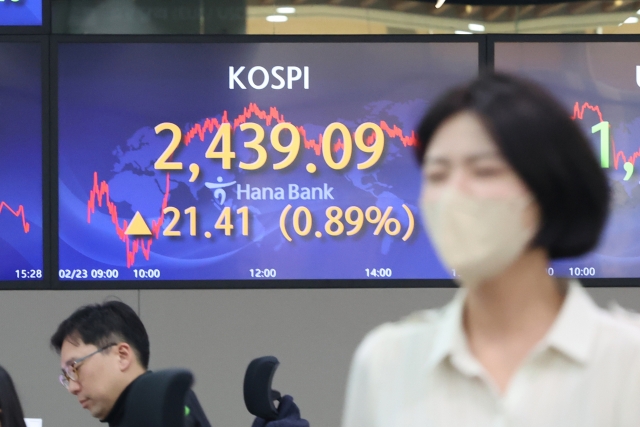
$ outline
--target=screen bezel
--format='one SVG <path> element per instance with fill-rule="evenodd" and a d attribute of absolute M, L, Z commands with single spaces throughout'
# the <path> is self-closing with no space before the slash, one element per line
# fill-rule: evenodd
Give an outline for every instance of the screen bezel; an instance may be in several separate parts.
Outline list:
<path fill-rule="evenodd" d="M 32 25 L 0 26 L 0 35 L 48 35 L 51 31 L 51 0 L 42 0 L 42 25 L 38 26 L 36 25 Z"/>
<path fill-rule="evenodd" d="M 53 265 L 51 276 L 53 289 L 283 289 L 296 288 L 300 289 L 339 288 L 381 288 L 396 287 L 409 288 L 432 287 L 455 287 L 451 279 L 335 279 L 328 280 L 302 279 L 281 280 L 277 279 L 253 280 L 113 280 L 60 280 L 58 273 L 59 267 L 58 202 L 58 110 L 57 106 L 58 92 L 57 78 L 58 68 L 58 45 L 70 43 L 307 43 L 472 43 L 478 45 L 478 72 L 486 67 L 486 37 L 475 35 L 461 37 L 454 35 L 433 36 L 405 35 L 313 36 L 267 36 L 241 35 L 183 36 L 124 36 L 90 35 L 86 36 L 66 35 L 53 35 L 51 39 L 51 145 L 52 197 L 51 201 L 52 227 L 51 250 Z"/>
<path fill-rule="evenodd" d="M 487 62 L 487 70 L 494 70 L 495 64 L 495 45 L 498 43 L 589 43 L 587 42 L 610 43 L 620 42 L 629 43 L 636 43 L 640 42 L 640 34 L 609 34 L 605 35 L 593 34 L 486 34 Z"/>
<path fill-rule="evenodd" d="M 487 59 L 488 69 L 495 70 L 495 51 L 497 43 L 596 43 L 640 43 L 640 35 L 633 34 L 627 35 L 607 35 L 589 34 L 585 35 L 575 34 L 546 34 L 542 35 L 538 34 L 497 34 L 493 35 L 487 35 Z M 579 280 L 585 287 L 640 287 L 640 278 L 590 278 L 576 277 L 571 279 Z"/>
<path fill-rule="evenodd" d="M 42 194 L 43 268 L 43 278 L 38 280 L 14 280 L 0 281 L 0 290 L 26 290 L 51 289 L 50 272 L 51 259 L 50 242 L 51 219 L 50 212 L 50 174 L 49 151 L 50 147 L 49 130 L 50 119 L 49 112 L 50 93 L 49 88 L 49 45 L 47 36 L 31 35 L 0 35 L 0 43 L 39 43 L 41 48 L 41 76 L 42 106 L 41 110 L 42 118 Z"/>

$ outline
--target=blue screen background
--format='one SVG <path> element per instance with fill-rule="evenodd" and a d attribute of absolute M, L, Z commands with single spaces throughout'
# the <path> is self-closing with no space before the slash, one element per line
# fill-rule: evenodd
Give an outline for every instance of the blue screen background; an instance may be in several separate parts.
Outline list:
<path fill-rule="evenodd" d="M 17 277 L 15 270 L 29 270 L 27 278 L 37 279 L 34 270 L 43 269 L 42 194 L 42 140 L 41 47 L 39 43 L 0 43 L 0 146 L 0 280 L 15 280 L 23 277 Z"/>
<path fill-rule="evenodd" d="M 449 278 L 437 259 L 420 225 L 417 203 L 420 174 L 411 149 L 398 138 L 387 137 L 384 155 L 374 168 L 359 171 L 355 166 L 369 157 L 354 147 L 352 163 L 342 171 L 331 170 L 314 150 L 303 148 L 292 166 L 278 172 L 270 165 L 285 158 L 268 143 L 273 124 L 252 114 L 247 120 L 265 127 L 266 166 L 257 171 L 239 170 L 237 161 L 251 162 L 253 150 L 243 148 L 243 142 L 253 138 L 253 132 L 234 132 L 233 149 L 237 154 L 231 169 L 222 169 L 220 160 L 205 159 L 204 154 L 215 133 L 206 132 L 180 144 L 172 159 L 186 165 L 182 171 L 155 170 L 154 163 L 171 142 L 168 132 L 156 135 L 153 127 L 164 122 L 176 123 L 184 134 L 209 119 L 222 120 L 224 113 L 232 123 L 252 105 L 268 114 L 274 108 L 288 122 L 305 128 L 308 138 L 316 140 L 330 122 L 342 122 L 352 133 L 361 122 L 386 123 L 408 137 L 432 100 L 446 88 L 467 80 L 478 74 L 477 45 L 473 43 L 446 44 L 442 43 L 174 44 L 60 44 L 59 48 L 59 267 L 63 270 L 85 269 L 92 280 L 91 269 L 118 269 L 118 279 L 135 279 L 134 269 L 159 269 L 161 280 L 252 279 L 250 269 L 276 269 L 278 279 L 366 279 L 365 269 L 391 268 L 393 278 Z M 403 230 L 398 236 L 374 235 L 374 224 L 365 224 L 361 232 L 353 236 L 330 237 L 323 231 L 328 206 L 351 207 L 391 207 Z M 293 89 L 229 89 L 229 67 L 247 67 L 242 76 L 246 86 L 248 70 L 255 66 L 309 67 L 309 89 L 303 89 L 301 80 L 293 83 Z M 237 192 L 237 185 L 288 189 L 289 184 L 332 189 L 333 200 L 248 200 Z M 183 214 L 175 229 L 183 234 L 179 237 L 163 236 L 172 214 L 166 215 L 157 235 L 136 239 L 121 233 L 138 211 L 150 227 L 162 219 L 163 199 Z M 311 233 L 305 238 L 292 233 L 292 212 L 301 205 L 309 209 L 315 221 Z M 213 226 L 225 206 L 234 212 L 234 234 L 227 237 Z M 294 242 L 285 240 L 279 226 L 280 214 L 287 204 L 292 204 L 288 228 Z M 250 212 L 250 236 L 239 235 L 241 225 L 235 211 L 246 205 Z M 197 234 L 190 237 L 186 208 L 195 206 L 197 210 Z M 406 242 L 401 239 L 409 224 L 403 204 L 409 208 L 416 221 L 414 233 Z M 187 166 L 192 163 L 200 165 L 200 177 L 191 184 Z M 224 200 L 205 183 L 226 183 Z M 310 174 L 304 166 L 314 162 L 318 171 Z"/>
<path fill-rule="evenodd" d="M 589 254 L 577 259 L 557 260 L 553 265 L 555 275 L 567 277 L 586 277 L 611 278 L 640 277 L 640 168 L 640 163 L 635 158 L 640 152 L 640 82 L 638 78 L 637 59 L 640 54 L 640 46 L 636 43 L 497 43 L 495 51 L 496 69 L 521 74 L 547 87 L 564 105 L 567 111 L 579 124 L 589 138 L 599 162 L 601 157 L 601 133 L 592 131 L 592 127 L 603 121 L 609 122 L 610 129 L 609 166 L 605 170 L 610 180 L 612 199 L 609 219 L 599 245 Z M 628 177 L 624 165 L 628 160 L 632 170 Z"/>
<path fill-rule="evenodd" d="M 0 26 L 39 26 L 43 24 L 42 0 L 20 0 L 16 1 L 10 0 L 0 0 Z"/>

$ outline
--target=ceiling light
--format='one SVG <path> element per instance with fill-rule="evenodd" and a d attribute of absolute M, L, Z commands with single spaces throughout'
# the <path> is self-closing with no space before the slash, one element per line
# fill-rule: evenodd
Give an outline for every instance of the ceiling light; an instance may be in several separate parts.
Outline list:
<path fill-rule="evenodd" d="M 476 24 L 472 23 L 468 25 L 469 30 L 479 32 L 484 32 L 485 30 L 485 26 L 481 24 Z"/>
<path fill-rule="evenodd" d="M 637 17 L 635 17 L 631 16 L 633 17 L 628 17 L 624 22 L 624 24 L 635 24 L 639 22 L 639 18 Z"/>
<path fill-rule="evenodd" d="M 286 22 L 288 19 L 288 17 L 283 15 L 269 15 L 271 16 L 267 16 L 266 19 L 269 22 Z"/>
<path fill-rule="evenodd" d="M 440 8 L 445 2 L 447 0 L 438 0 L 435 6 L 436 8 Z"/>
<path fill-rule="evenodd" d="M 293 7 L 278 7 L 275 11 L 279 14 L 291 14 L 295 13 L 296 9 Z"/>
<path fill-rule="evenodd" d="M 453 33 L 458 34 L 474 34 L 468 31 L 457 30 Z"/>

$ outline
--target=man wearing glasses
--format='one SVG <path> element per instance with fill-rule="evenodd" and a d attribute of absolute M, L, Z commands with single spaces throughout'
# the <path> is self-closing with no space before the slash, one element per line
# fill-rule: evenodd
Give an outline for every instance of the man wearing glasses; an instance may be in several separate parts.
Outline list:
<path fill-rule="evenodd" d="M 60 382 L 69 392 L 77 397 L 79 403 L 95 417 L 113 427 L 120 426 L 124 418 L 126 397 L 132 383 L 139 377 L 147 372 L 149 359 L 149 339 L 145 328 L 137 314 L 127 305 L 118 301 L 110 301 L 103 304 L 89 305 L 80 308 L 60 324 L 51 338 L 51 345 L 60 356 L 62 373 Z M 193 391 L 189 390 L 185 400 L 186 425 L 197 427 L 211 427 Z"/>

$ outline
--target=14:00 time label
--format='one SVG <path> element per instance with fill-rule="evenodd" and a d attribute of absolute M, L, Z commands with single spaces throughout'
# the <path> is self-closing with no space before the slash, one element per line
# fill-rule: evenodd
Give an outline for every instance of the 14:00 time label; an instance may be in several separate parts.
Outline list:
<path fill-rule="evenodd" d="M 392 275 L 392 270 L 389 268 L 381 268 L 375 269 L 377 268 L 369 269 L 365 269 L 365 270 L 367 277 L 385 278 L 393 276 Z"/>

